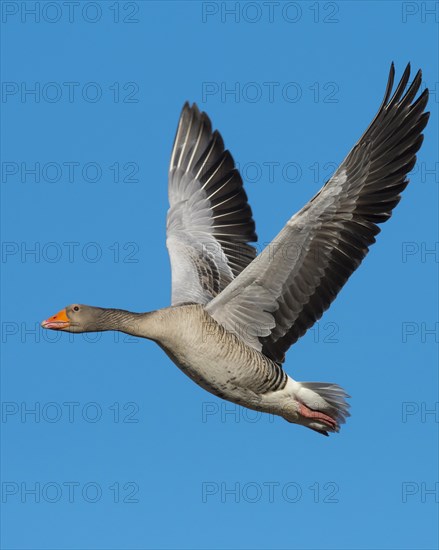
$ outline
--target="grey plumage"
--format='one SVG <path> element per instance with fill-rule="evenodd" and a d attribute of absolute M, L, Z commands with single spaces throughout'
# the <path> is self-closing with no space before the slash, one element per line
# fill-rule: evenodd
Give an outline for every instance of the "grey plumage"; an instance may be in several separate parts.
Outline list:
<path fill-rule="evenodd" d="M 196 107 L 185 104 L 179 122 L 169 169 L 169 209 L 167 221 L 167 239 L 172 271 L 172 307 L 142 314 L 78 305 L 69 306 L 43 323 L 44 328 L 74 332 L 117 330 L 156 341 L 182 371 L 198 384 L 215 395 L 255 410 L 273 413 L 326 435 L 337 431 L 349 415 L 346 392 L 335 384 L 316 382 L 297 382 L 281 369 L 287 349 L 319 319 L 365 256 L 379 231 L 379 225 L 389 218 L 408 182 L 407 174 L 414 167 L 429 115 L 424 112 L 428 99 L 427 89 L 415 99 L 421 84 L 420 70 L 409 87 L 410 66 L 406 69 L 393 95 L 394 69 L 392 64 L 384 99 L 372 123 L 329 181 L 285 226 L 274 240 L 258 257 L 250 243 L 256 240 L 255 226 L 241 179 L 219 133 L 212 130 L 209 118 Z"/>

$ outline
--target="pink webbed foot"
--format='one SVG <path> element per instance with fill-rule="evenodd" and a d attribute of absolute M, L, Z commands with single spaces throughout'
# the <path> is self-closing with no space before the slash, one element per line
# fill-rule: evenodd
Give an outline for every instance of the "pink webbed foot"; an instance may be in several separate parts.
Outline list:
<path fill-rule="evenodd" d="M 338 427 L 337 423 L 334 419 L 327 415 L 321 412 L 312 410 L 302 403 L 299 403 L 299 413 L 306 418 L 309 418 L 314 420 L 319 421 L 327 425 L 332 430 L 336 431 Z"/>

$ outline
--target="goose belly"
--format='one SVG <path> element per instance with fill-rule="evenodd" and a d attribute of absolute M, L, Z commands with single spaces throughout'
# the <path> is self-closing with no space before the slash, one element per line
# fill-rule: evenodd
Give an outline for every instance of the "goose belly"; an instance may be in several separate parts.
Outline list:
<path fill-rule="evenodd" d="M 190 378 L 201 387 L 215 395 L 247 407 L 260 409 L 264 394 L 271 393 L 283 388 L 287 381 L 287 377 L 283 370 L 255 350 L 247 346 L 235 336 L 226 331 L 209 317 L 206 321 L 211 324 L 206 328 L 205 314 L 199 323 L 178 324 L 180 330 L 172 330 L 168 332 L 168 337 L 159 342 L 160 345 L 175 364 Z"/>
<path fill-rule="evenodd" d="M 207 346 L 183 346 L 181 341 L 178 349 L 161 346 L 173 362 L 190 378 L 200 386 L 209 392 L 220 397 L 243 404 L 248 401 L 258 401 L 257 394 L 246 386 L 246 377 L 240 364 L 240 357 L 233 357 L 234 353 L 226 353 L 224 349 L 220 350 Z"/>

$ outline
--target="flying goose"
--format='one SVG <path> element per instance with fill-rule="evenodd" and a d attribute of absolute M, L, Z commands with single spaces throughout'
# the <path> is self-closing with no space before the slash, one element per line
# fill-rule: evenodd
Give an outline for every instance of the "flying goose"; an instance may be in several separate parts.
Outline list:
<path fill-rule="evenodd" d="M 172 272 L 172 306 L 151 312 L 141 313 L 73 304 L 41 323 L 44 328 L 77 333 L 114 330 L 155 341 L 181 370 L 200 386 L 215 395 L 248 408 L 278 415 L 290 422 L 302 425 L 325 435 L 338 430 L 349 414 L 345 391 L 335 383 L 297 382 L 282 369 L 286 351 L 319 319 L 365 256 L 380 230 L 377 225 L 388 220 L 408 182 L 407 175 L 414 167 L 429 114 L 424 112 L 428 99 L 427 88 L 415 99 L 421 84 L 421 70 L 409 86 L 410 64 L 406 69 L 392 96 L 395 68 L 392 63 L 383 102 L 371 124 L 331 178 L 307 204 L 291 218 L 270 245 L 258 256 L 250 243 L 256 241 L 255 225 L 241 178 L 218 131 L 213 131 L 209 117 L 194 105 L 185 104 L 180 117 L 169 167 L 169 208 L 167 216 L 167 240 Z"/>

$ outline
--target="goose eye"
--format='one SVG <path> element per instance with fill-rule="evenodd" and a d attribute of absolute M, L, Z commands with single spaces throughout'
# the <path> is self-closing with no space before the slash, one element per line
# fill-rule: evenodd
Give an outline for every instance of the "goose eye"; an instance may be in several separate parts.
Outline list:
<path fill-rule="evenodd" d="M 79 312 L 79 307 L 78 306 L 74 306 L 73 310 L 77 312 L 78 310 Z"/>

